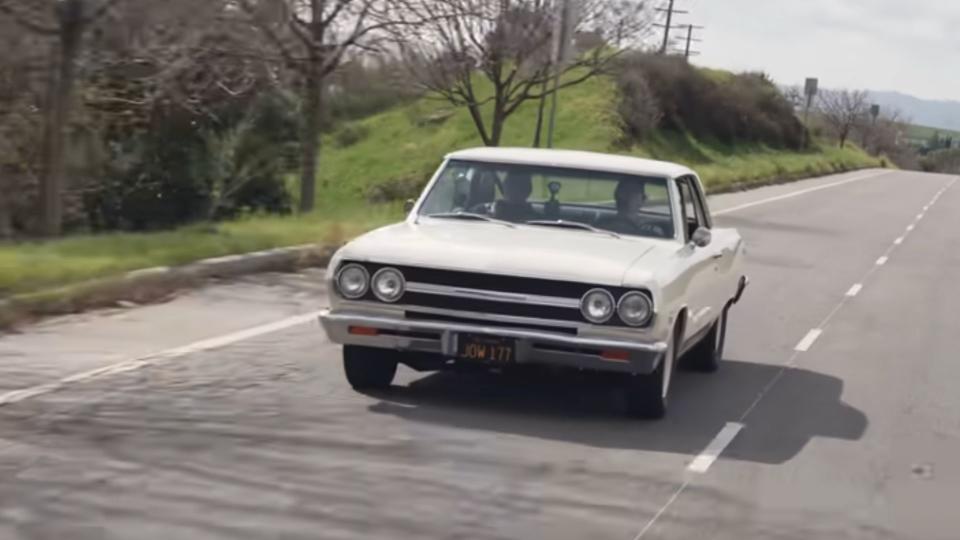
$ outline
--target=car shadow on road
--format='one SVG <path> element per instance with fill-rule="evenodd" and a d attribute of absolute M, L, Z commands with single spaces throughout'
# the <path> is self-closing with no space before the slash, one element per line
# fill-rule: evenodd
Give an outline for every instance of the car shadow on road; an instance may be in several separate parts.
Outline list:
<path fill-rule="evenodd" d="M 748 362 L 725 360 L 718 374 L 680 372 L 674 380 L 668 417 L 658 421 L 635 420 L 623 417 L 622 396 L 607 380 L 592 380 L 577 373 L 541 377 L 482 374 L 433 373 L 376 396 L 380 401 L 370 406 L 371 411 L 407 420 L 575 443 L 593 447 L 641 450 L 695 455 L 701 451 L 727 422 L 742 422 L 747 426 L 727 450 L 724 457 L 771 464 L 783 463 L 795 457 L 811 439 L 819 437 L 856 441 L 864 434 L 868 422 L 864 413 L 841 401 L 843 382 L 835 377 L 803 369 Z"/>

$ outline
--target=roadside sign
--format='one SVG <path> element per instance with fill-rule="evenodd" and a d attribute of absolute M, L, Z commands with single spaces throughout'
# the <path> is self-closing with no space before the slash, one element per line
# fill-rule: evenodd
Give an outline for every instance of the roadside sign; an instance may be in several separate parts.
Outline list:
<path fill-rule="evenodd" d="M 815 96 L 818 92 L 818 78 L 807 78 L 805 82 L 805 95 L 809 97 Z"/>

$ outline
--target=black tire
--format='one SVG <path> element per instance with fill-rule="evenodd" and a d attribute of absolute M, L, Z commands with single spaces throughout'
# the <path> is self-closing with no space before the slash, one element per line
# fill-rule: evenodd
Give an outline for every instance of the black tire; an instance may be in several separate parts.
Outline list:
<path fill-rule="evenodd" d="M 723 309 L 719 317 L 699 343 L 689 350 L 682 360 L 683 369 L 708 373 L 715 372 L 719 369 L 723 354 L 725 338 L 727 315 L 727 309 Z"/>
<path fill-rule="evenodd" d="M 625 390 L 626 412 L 629 417 L 654 420 L 664 418 L 668 407 L 668 395 L 669 387 L 676 361 L 677 342 L 679 334 L 675 333 L 671 338 L 671 345 L 657 368 L 653 373 L 642 375 L 632 375 L 627 377 Z"/>
<path fill-rule="evenodd" d="M 661 363 L 657 370 L 652 374 L 630 376 L 626 384 L 625 392 L 626 412 L 629 417 L 654 420 L 664 418 L 667 408 L 667 399 L 662 394 L 662 383 L 664 371 L 664 363 Z"/>
<path fill-rule="evenodd" d="M 345 375 L 350 385 L 356 390 L 382 390 L 390 387 L 397 371 L 398 362 L 394 356 L 395 352 L 389 350 L 357 346 L 345 345 L 343 349 L 343 359 Z"/>

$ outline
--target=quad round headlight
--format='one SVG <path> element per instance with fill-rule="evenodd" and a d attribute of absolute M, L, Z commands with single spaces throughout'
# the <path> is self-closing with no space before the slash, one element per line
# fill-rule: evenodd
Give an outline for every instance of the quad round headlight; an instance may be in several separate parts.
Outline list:
<path fill-rule="evenodd" d="M 649 297 L 645 294 L 638 291 L 633 291 L 625 294 L 620 298 L 617 307 L 617 311 L 620 318 L 625 324 L 632 326 L 641 326 L 648 323 L 653 313 L 652 303 Z"/>
<path fill-rule="evenodd" d="M 369 273 L 364 267 L 358 264 L 352 263 L 346 265 L 339 270 L 336 279 L 337 288 L 342 296 L 348 299 L 359 299 L 367 293 L 370 285 Z"/>
<path fill-rule="evenodd" d="M 375 273 L 372 283 L 372 287 L 374 295 L 383 302 L 392 303 L 398 301 L 405 291 L 405 281 L 404 277 L 400 271 L 394 268 L 385 267 Z"/>
<path fill-rule="evenodd" d="M 582 314 L 590 323 L 601 324 L 609 320 L 613 315 L 616 308 L 614 299 L 611 293 L 603 289 L 592 289 L 582 297 L 580 309 Z"/>

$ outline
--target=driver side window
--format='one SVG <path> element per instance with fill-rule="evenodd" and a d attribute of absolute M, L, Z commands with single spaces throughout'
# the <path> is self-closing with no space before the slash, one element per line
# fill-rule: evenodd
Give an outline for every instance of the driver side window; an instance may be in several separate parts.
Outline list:
<path fill-rule="evenodd" d="M 694 232 L 700 227 L 704 227 L 709 228 L 709 224 L 706 218 L 702 202 L 698 194 L 698 190 L 693 184 L 693 180 L 687 176 L 676 180 L 680 195 L 681 209 L 686 241 L 689 241 L 692 237 Z"/>

